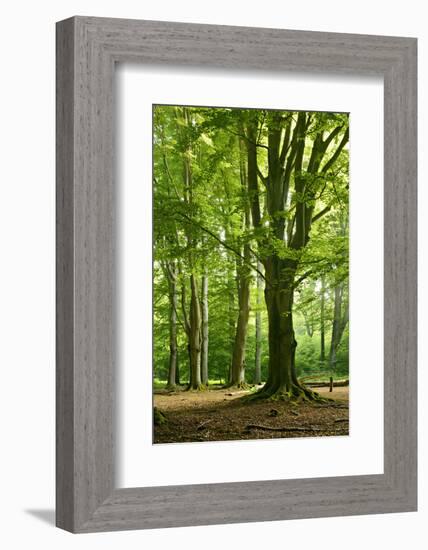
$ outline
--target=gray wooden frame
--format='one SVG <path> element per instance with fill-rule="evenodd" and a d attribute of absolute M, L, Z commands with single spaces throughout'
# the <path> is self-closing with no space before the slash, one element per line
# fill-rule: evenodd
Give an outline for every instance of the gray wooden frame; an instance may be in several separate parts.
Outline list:
<path fill-rule="evenodd" d="M 83 532 L 258 521 L 376 513 L 413 511 L 417 508 L 416 329 L 416 39 L 410 38 L 341 34 L 99 18 L 76 17 L 57 23 L 57 458 L 57 526 L 73 532 Z M 115 219 L 113 100 L 115 62 L 213 67 L 257 71 L 332 71 L 342 74 L 376 74 L 384 77 L 384 254 L 384 344 L 384 473 L 377 475 L 120 489 L 114 487 L 114 385 L 115 343 L 114 310 L 115 269 L 114 265 Z"/>

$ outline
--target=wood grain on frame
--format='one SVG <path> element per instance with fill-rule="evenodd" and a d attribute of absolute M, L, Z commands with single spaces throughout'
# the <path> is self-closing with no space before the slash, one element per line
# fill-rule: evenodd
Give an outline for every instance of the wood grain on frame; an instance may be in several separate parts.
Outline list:
<path fill-rule="evenodd" d="M 84 532 L 289 519 L 297 518 L 412 511 L 417 507 L 416 364 L 416 39 L 407 38 L 96 18 L 76 17 L 57 23 L 57 526 L 73 532 Z M 114 62 L 204 67 L 253 71 L 335 72 L 339 74 L 381 75 L 384 79 L 384 255 L 384 474 L 343 477 L 120 489 L 114 488 L 115 434 L 114 402 L 115 330 L 115 215 L 113 103 Z"/>

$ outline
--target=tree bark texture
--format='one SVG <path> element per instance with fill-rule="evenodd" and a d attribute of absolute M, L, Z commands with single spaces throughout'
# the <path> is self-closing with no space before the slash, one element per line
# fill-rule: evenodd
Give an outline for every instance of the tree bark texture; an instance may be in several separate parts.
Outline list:
<path fill-rule="evenodd" d="M 177 291 L 177 285 L 175 276 L 168 279 L 170 308 L 169 309 L 169 348 L 170 352 L 169 357 L 168 382 L 168 386 L 171 387 L 175 386 L 177 382 L 178 364 L 177 330 L 177 304 L 178 300 Z M 172 268 L 174 275 L 175 273 L 175 268 Z"/>
<path fill-rule="evenodd" d="M 191 389 L 200 389 L 201 385 L 201 329 L 202 323 L 201 310 L 196 277 L 193 273 L 190 277 L 191 294 L 189 322 L 190 328 L 189 336 L 190 358 L 190 383 L 189 385 Z"/>
<path fill-rule="evenodd" d="M 262 265 L 259 260 L 257 264 L 258 271 L 257 275 L 256 306 L 257 307 L 255 319 L 255 337 L 256 341 L 255 356 L 255 367 L 254 384 L 261 384 L 261 370 L 262 348 L 262 314 L 261 310 L 262 304 L 262 297 L 263 293 L 262 288 L 262 279 L 259 272 L 262 270 Z"/>
<path fill-rule="evenodd" d="M 247 332 L 250 308 L 250 281 L 248 276 L 246 277 L 241 277 L 239 281 L 238 296 L 238 305 L 239 309 L 236 327 L 235 339 L 232 362 L 232 370 L 231 385 L 240 386 L 245 383 L 245 360 Z"/>
<path fill-rule="evenodd" d="M 325 284 L 324 275 L 321 278 L 321 293 L 320 316 L 320 361 L 323 362 L 325 361 Z"/>
<path fill-rule="evenodd" d="M 203 385 L 208 385 L 208 360 L 209 338 L 209 319 L 208 296 L 208 277 L 205 273 L 202 278 L 202 325 L 202 339 L 201 362 L 201 381 Z"/>
<path fill-rule="evenodd" d="M 334 313 L 329 358 L 330 369 L 334 370 L 337 362 L 337 352 L 345 329 L 349 318 L 349 308 L 348 303 L 346 303 L 342 314 L 344 286 L 344 283 L 342 283 L 334 288 Z"/>
<path fill-rule="evenodd" d="M 243 256 L 237 260 L 237 279 L 238 301 L 238 314 L 232 360 L 231 378 L 230 385 L 239 387 L 245 385 L 245 368 L 246 346 L 250 307 L 250 294 L 251 270 L 249 266 L 250 262 L 250 247 L 247 241 L 243 246 Z M 240 176 L 242 189 L 245 193 L 247 186 L 247 169 L 244 154 L 245 154 L 244 145 L 241 138 L 240 143 Z M 244 208 L 243 223 L 243 229 L 248 231 L 250 227 L 250 215 L 249 204 L 246 203 Z"/>

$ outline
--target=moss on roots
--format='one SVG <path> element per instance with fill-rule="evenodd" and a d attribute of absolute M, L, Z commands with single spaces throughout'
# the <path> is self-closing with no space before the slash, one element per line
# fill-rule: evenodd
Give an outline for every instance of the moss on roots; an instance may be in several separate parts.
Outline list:
<path fill-rule="evenodd" d="M 206 391 L 208 390 L 208 386 L 203 384 L 199 384 L 196 386 L 188 385 L 186 389 L 186 391 L 197 392 Z"/>
<path fill-rule="evenodd" d="M 158 426 L 161 425 L 165 424 L 168 422 L 167 418 L 163 412 L 159 409 L 156 407 L 154 407 L 153 414 L 153 418 L 154 424 Z"/>
<path fill-rule="evenodd" d="M 265 386 L 253 394 L 247 397 L 248 400 L 282 401 L 295 402 L 293 403 L 306 402 L 328 402 L 332 401 L 331 399 L 322 397 L 316 392 L 301 384 L 294 384 L 288 389 L 284 386 L 280 386 L 277 388 L 266 388 Z"/>

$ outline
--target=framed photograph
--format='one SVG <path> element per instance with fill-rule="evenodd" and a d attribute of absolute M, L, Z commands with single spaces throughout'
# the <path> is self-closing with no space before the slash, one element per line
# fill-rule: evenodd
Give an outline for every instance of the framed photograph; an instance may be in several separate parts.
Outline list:
<path fill-rule="evenodd" d="M 407 38 L 80 17 L 57 23 L 57 525 L 73 533 L 412 511 L 417 508 L 416 297 L 416 39 Z"/>

